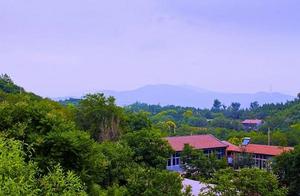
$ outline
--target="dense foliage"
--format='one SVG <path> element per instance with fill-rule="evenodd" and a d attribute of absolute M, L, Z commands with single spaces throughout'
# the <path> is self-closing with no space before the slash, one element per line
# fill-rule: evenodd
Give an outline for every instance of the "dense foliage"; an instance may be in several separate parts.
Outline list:
<path fill-rule="evenodd" d="M 76 114 L 78 124 L 81 129 L 89 131 L 93 138 L 98 141 L 113 140 L 117 139 L 120 135 L 121 129 L 120 124 L 122 116 L 122 109 L 115 105 L 115 99 L 112 97 L 105 98 L 104 94 L 89 94 L 84 97 L 79 103 Z"/>
<path fill-rule="evenodd" d="M 267 143 L 266 127 L 262 127 L 259 131 L 244 132 L 239 121 L 246 118 L 263 118 L 268 126 L 272 126 L 272 144 L 283 145 L 296 145 L 300 143 L 299 100 L 282 104 L 260 106 L 254 102 L 249 109 L 241 109 L 239 103 L 234 103 L 228 108 L 216 99 L 211 110 L 170 106 L 163 107 L 138 103 L 124 108 L 117 106 L 113 97 L 106 97 L 102 94 L 90 94 L 79 100 L 73 100 L 75 104 L 68 102 L 63 104 L 26 92 L 23 88 L 19 87 L 6 75 L 1 75 L 0 83 L 0 195 L 134 195 L 187 195 L 191 193 L 182 193 L 182 178 L 176 173 L 172 173 L 164 169 L 168 159 L 173 152 L 169 145 L 163 138 L 168 135 L 201 134 L 210 133 L 221 139 L 228 140 L 236 144 L 240 143 L 242 137 L 249 136 L 256 143 Z M 286 190 L 279 185 L 287 186 L 291 195 L 298 194 L 299 178 L 299 150 L 282 155 L 275 160 L 274 171 L 279 177 L 280 185 L 274 175 L 266 172 L 252 169 L 242 169 L 239 173 L 226 169 L 225 160 L 219 160 L 214 156 L 206 156 L 201 152 L 186 146 L 182 155 L 183 166 L 186 170 L 186 178 L 211 180 L 215 185 L 211 190 L 211 194 L 216 193 L 250 195 L 285 195 Z"/>
<path fill-rule="evenodd" d="M 63 106 L 56 102 L 22 91 L 15 93 L 13 83 L 8 77 L 0 80 L 5 85 L 0 93 L 0 146 L 1 150 L 0 159 L 1 182 L 0 195 L 129 195 L 164 195 L 169 192 L 173 195 L 181 195 L 181 179 L 178 174 L 168 172 L 164 170 L 165 163 L 172 152 L 169 145 L 162 137 L 159 131 L 153 129 L 150 121 L 141 114 L 125 114 L 122 108 L 116 106 L 112 97 L 107 98 L 102 94 L 87 95 L 76 107 L 71 105 Z"/>
<path fill-rule="evenodd" d="M 7 74 L 3 74 L 1 75 L 0 76 L 0 88 L 3 92 L 10 93 L 20 93 L 24 92 L 24 89 L 23 88 L 16 85 Z"/>
<path fill-rule="evenodd" d="M 261 106 L 256 102 L 251 103 L 250 108 L 240 108 L 240 103 L 233 103 L 229 106 L 223 105 L 219 100 L 215 100 L 211 109 L 202 109 L 190 107 L 170 106 L 151 105 L 140 103 L 136 103 L 125 107 L 127 112 L 142 112 L 147 115 L 154 125 L 153 126 L 159 129 L 167 135 L 207 134 L 206 133 L 212 134 L 223 140 L 240 140 L 244 137 L 251 137 L 253 143 L 262 144 L 267 144 L 268 140 L 267 131 L 271 130 L 271 145 L 288 146 L 294 146 L 300 144 L 300 127 L 296 125 L 300 123 L 300 99 L 296 99 L 283 104 L 284 103 L 274 104 L 265 104 Z M 245 119 L 261 119 L 265 122 L 258 131 L 244 130 L 241 121 Z"/>
<path fill-rule="evenodd" d="M 275 175 L 264 170 L 259 169 L 255 168 L 245 168 L 238 171 L 235 171 L 231 169 L 226 169 L 216 172 L 212 181 L 215 185 L 210 187 L 210 190 L 202 195 L 211 196 L 217 195 L 219 194 L 225 196 L 230 196 L 234 195 L 241 196 L 263 195 L 264 196 L 282 196 L 286 195 L 287 191 L 285 188 L 281 188 L 279 185 Z"/>
<path fill-rule="evenodd" d="M 288 187 L 289 187 L 289 195 L 300 195 L 300 146 L 298 146 L 295 150 L 291 152 L 285 153 L 278 157 L 276 157 L 273 167 L 274 168 L 274 172 L 279 176 L 279 179 L 280 183 Z"/>
<path fill-rule="evenodd" d="M 86 195 L 85 191 L 85 187 L 82 183 L 79 177 L 74 174 L 74 172 L 69 171 L 65 173 L 59 164 L 52 168 L 52 170 L 47 175 L 43 175 L 39 173 L 37 165 L 32 161 L 26 162 L 24 156 L 22 149 L 22 143 L 19 141 L 11 139 L 5 139 L 2 135 L 0 138 L 0 146 L 1 150 L 0 161 L 0 191 L 1 195 Z"/>
<path fill-rule="evenodd" d="M 262 144 L 267 144 L 268 140 L 267 130 L 271 130 L 271 145 L 288 146 L 294 146 L 300 144 L 300 129 L 298 125 L 300 124 L 300 97 L 297 97 L 295 100 L 284 103 L 273 103 L 260 105 L 256 102 L 251 103 L 248 108 L 241 108 L 239 103 L 233 102 L 230 106 L 226 106 L 216 99 L 212 104 L 212 109 L 203 109 L 191 107 L 184 107 L 169 105 L 170 106 L 151 105 L 143 103 L 135 103 L 125 107 L 125 111 L 126 115 L 135 114 L 139 114 L 139 118 L 135 125 L 150 123 L 145 121 L 147 118 L 151 120 L 153 127 L 161 130 L 166 135 L 174 135 L 201 134 L 210 133 L 223 140 L 240 140 L 244 137 L 251 137 L 253 143 Z M 245 119 L 260 119 L 264 121 L 264 125 L 259 128 L 259 131 L 248 132 L 244 131 L 241 121 Z M 78 105 L 80 103 L 80 99 L 71 99 L 60 102 L 64 104 L 73 103 Z"/>
<path fill-rule="evenodd" d="M 208 156 L 207 156 L 201 151 L 193 149 L 190 145 L 185 145 L 183 150 L 181 154 L 181 158 L 182 164 L 186 174 L 186 177 L 191 178 L 197 180 L 206 180 L 212 178 L 213 174 L 217 171 L 221 169 L 225 169 L 228 165 L 225 159 L 217 159 L 216 155 L 212 154 Z"/>

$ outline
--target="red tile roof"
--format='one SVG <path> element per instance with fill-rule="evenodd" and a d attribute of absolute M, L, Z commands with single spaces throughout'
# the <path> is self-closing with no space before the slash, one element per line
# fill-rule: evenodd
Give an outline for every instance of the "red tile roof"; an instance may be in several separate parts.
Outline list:
<path fill-rule="evenodd" d="M 289 147 L 273 146 L 264 145 L 254 144 L 249 144 L 246 146 L 241 147 L 237 146 L 234 145 L 226 141 L 224 141 L 222 142 L 228 145 L 227 151 L 238 152 L 243 152 L 255 154 L 261 154 L 275 156 L 282 154 L 282 153 L 290 151 L 294 149 L 293 147 Z"/>
<path fill-rule="evenodd" d="M 276 156 L 282 154 L 282 153 L 290 151 L 294 149 L 295 148 L 289 147 L 272 146 L 264 145 L 252 144 L 248 144 L 245 148 L 247 153 L 251 153 L 260 154 Z"/>
<path fill-rule="evenodd" d="M 256 119 L 247 119 L 243 121 L 242 120 L 242 124 L 261 124 L 262 122 L 262 120 Z"/>
<path fill-rule="evenodd" d="M 234 145 L 229 142 L 225 141 L 221 141 L 225 144 L 228 145 L 227 150 L 227 151 L 240 152 L 241 152 L 241 150 L 239 146 Z"/>
<path fill-rule="evenodd" d="M 169 143 L 174 151 L 182 151 L 184 147 L 185 144 L 188 144 L 196 149 L 203 149 L 218 148 L 227 147 L 227 145 L 223 143 L 215 137 L 214 136 L 209 134 L 210 135 L 199 135 L 185 136 L 167 137 L 166 139 Z"/>

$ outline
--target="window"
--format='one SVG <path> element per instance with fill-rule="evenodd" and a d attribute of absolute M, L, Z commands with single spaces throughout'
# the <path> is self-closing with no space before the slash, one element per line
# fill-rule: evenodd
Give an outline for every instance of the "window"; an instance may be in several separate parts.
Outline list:
<path fill-rule="evenodd" d="M 218 149 L 206 149 L 203 151 L 206 156 L 214 155 L 219 159 L 223 158 L 225 155 L 225 149 L 221 148 L 216 148 Z"/>
<path fill-rule="evenodd" d="M 218 149 L 216 154 L 218 159 L 219 159 L 223 158 L 225 154 L 225 150 L 223 149 Z"/>
<path fill-rule="evenodd" d="M 180 158 L 176 158 L 176 165 L 180 165 Z"/>
<path fill-rule="evenodd" d="M 172 166 L 176 166 L 180 165 L 180 153 L 177 152 L 173 154 L 167 161 L 167 166 L 170 166 L 168 167 Z"/>
<path fill-rule="evenodd" d="M 168 161 L 167 165 L 170 166 L 171 166 L 171 159 L 168 159 Z"/>
<path fill-rule="evenodd" d="M 266 155 L 258 154 L 253 154 L 254 164 L 254 166 L 259 168 L 262 169 L 266 168 L 268 167 L 267 162 L 266 163 L 268 157 Z"/>
<path fill-rule="evenodd" d="M 174 154 L 173 155 L 172 161 L 173 165 L 180 165 L 180 153 L 177 152 Z"/>
<path fill-rule="evenodd" d="M 205 151 L 204 149 L 204 154 L 208 156 L 208 155 L 212 154 L 212 150 L 210 149 L 206 149 Z"/>

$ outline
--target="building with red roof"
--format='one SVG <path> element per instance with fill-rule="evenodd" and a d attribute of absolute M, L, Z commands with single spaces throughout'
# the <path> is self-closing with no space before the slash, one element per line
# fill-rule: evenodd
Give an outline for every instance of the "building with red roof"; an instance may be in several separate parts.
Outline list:
<path fill-rule="evenodd" d="M 202 149 L 221 148 L 225 148 L 228 146 L 212 135 L 210 134 L 206 134 L 208 135 L 197 135 L 185 136 L 167 137 L 166 139 L 171 146 L 174 151 L 179 152 L 183 150 L 185 144 L 189 144 L 191 146 L 196 149 Z"/>
<path fill-rule="evenodd" d="M 290 151 L 294 149 L 295 148 L 290 147 L 272 146 L 265 145 L 253 144 L 248 144 L 248 145 L 244 147 L 246 153 L 256 154 L 260 154 L 273 156 L 277 156 L 282 154 L 282 153 Z"/>
<path fill-rule="evenodd" d="M 242 143 L 239 147 L 227 141 L 221 141 L 212 135 L 208 134 L 206 135 L 199 135 L 183 136 L 167 137 L 165 138 L 175 152 L 168 160 L 167 169 L 180 172 L 183 170 L 180 166 L 180 155 L 184 148 L 187 144 L 193 147 L 194 149 L 203 150 L 204 154 L 208 155 L 214 153 L 218 158 L 222 158 L 226 156 L 229 164 L 237 168 L 241 166 L 252 166 L 260 168 L 269 168 L 273 158 L 275 156 L 281 155 L 282 153 L 289 152 L 295 148 L 290 147 L 272 146 L 268 145 L 250 144 L 251 138 L 244 138 Z"/>
<path fill-rule="evenodd" d="M 227 147 L 226 151 L 229 152 L 241 152 L 241 150 L 239 146 L 234 145 L 229 142 L 225 141 L 222 141 L 223 143 L 227 145 Z"/>
<path fill-rule="evenodd" d="M 232 144 L 226 141 L 223 141 L 223 143 L 228 145 L 227 150 L 227 155 L 228 159 L 232 159 L 236 162 L 237 162 L 241 161 L 246 158 L 250 160 L 250 165 L 255 167 L 262 168 L 266 168 L 270 167 L 273 157 L 278 156 L 286 152 L 292 151 L 295 148 L 291 147 L 272 146 L 270 145 L 250 144 L 238 146 Z"/>
<path fill-rule="evenodd" d="M 263 121 L 259 119 L 247 119 L 241 122 L 241 123 L 243 126 L 245 130 L 258 130 L 258 129 L 262 124 L 263 126 Z"/>
<path fill-rule="evenodd" d="M 180 167 L 180 154 L 183 150 L 185 145 L 189 145 L 193 147 L 194 149 L 203 150 L 204 154 L 212 154 L 212 153 L 216 154 L 218 158 L 223 158 L 226 154 L 226 148 L 229 146 L 212 135 L 208 134 L 206 135 L 201 135 L 181 136 L 169 137 L 165 138 L 175 152 L 168 160 L 167 167 L 168 170 L 183 171 Z"/>

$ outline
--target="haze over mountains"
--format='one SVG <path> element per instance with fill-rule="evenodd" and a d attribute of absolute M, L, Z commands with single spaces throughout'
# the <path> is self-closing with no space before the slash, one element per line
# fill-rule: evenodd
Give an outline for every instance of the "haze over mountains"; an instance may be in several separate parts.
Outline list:
<path fill-rule="evenodd" d="M 106 95 L 114 96 L 116 99 L 118 105 L 129 105 L 136 102 L 140 102 L 150 104 L 171 105 L 187 106 L 203 108 L 211 108 L 212 104 L 215 99 L 219 99 L 224 105 L 229 105 L 233 102 L 240 102 L 242 107 L 249 107 L 250 103 L 256 101 L 260 104 L 269 103 L 278 103 L 285 102 L 288 100 L 293 100 L 295 97 L 281 93 L 271 92 L 246 93 L 228 93 L 216 92 L 203 89 L 191 86 L 182 85 L 184 86 L 168 85 L 162 84 L 160 85 L 148 85 L 134 90 L 124 91 L 101 91 Z"/>

